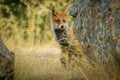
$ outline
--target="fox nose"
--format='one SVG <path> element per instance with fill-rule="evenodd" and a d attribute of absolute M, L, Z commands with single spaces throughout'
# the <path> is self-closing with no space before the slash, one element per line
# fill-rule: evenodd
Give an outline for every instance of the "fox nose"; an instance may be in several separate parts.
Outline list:
<path fill-rule="evenodd" d="M 64 27 L 62 24 L 61 28 L 63 29 Z"/>

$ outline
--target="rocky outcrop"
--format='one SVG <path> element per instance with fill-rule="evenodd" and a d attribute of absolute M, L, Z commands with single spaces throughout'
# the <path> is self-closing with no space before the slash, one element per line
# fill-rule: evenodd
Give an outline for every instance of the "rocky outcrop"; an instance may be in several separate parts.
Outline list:
<path fill-rule="evenodd" d="M 8 49 L 4 44 L 0 36 L 0 80 L 14 80 L 14 53 L 9 51 Z"/>
<path fill-rule="evenodd" d="M 98 58 L 104 60 L 110 53 L 114 55 L 118 62 L 119 60 L 120 62 L 120 56 L 119 58 L 120 52 L 120 4 L 119 6 L 120 0 L 75 0 L 75 1 L 72 7 L 71 8 L 70 7 L 69 14 L 74 17 L 75 20 L 73 28 L 74 30 L 75 35 L 78 37 L 80 44 L 82 47 L 85 53 L 89 58 L 94 59 Z"/>

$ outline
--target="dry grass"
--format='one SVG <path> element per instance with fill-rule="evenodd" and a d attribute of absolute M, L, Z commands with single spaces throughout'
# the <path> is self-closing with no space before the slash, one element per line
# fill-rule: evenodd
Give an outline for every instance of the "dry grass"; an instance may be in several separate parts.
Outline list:
<path fill-rule="evenodd" d="M 15 80 L 119 80 L 120 78 L 119 74 L 120 74 L 119 66 L 115 62 L 115 61 L 112 56 L 110 56 L 107 58 L 105 63 L 102 63 L 102 62 L 98 60 L 98 62 L 91 61 L 91 62 L 86 59 L 86 57 L 83 57 L 79 60 L 80 66 L 75 68 L 68 67 L 70 68 L 64 68 L 61 64 L 59 60 L 61 55 L 61 49 L 60 51 L 59 46 L 52 45 L 50 44 L 51 45 L 46 45 L 30 47 L 22 47 L 24 46 L 13 48 L 9 48 L 15 52 Z"/>
<path fill-rule="evenodd" d="M 46 45 L 48 46 L 39 47 L 29 48 L 18 48 L 14 49 L 15 53 L 15 79 L 18 80 L 69 80 L 70 76 L 71 78 L 71 73 L 61 66 L 61 64 L 59 60 L 60 56 L 60 52 L 59 48 L 54 47 L 50 46 Z"/>

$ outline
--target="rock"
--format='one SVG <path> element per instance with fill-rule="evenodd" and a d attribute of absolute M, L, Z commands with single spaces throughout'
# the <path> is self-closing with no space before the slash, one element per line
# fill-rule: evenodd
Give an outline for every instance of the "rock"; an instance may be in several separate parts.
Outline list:
<path fill-rule="evenodd" d="M 86 0 L 75 0 L 74 4 L 73 5 L 70 9 L 69 11 L 70 15 L 74 17 L 75 20 L 73 28 L 75 30 L 73 30 L 76 35 L 78 38 L 81 45 L 82 46 L 85 53 L 89 58 L 94 59 L 94 60 L 99 58 L 104 60 L 104 58 L 106 58 L 111 52 L 116 58 L 116 54 L 120 56 L 120 7 L 118 7 L 116 9 L 117 4 L 119 6 L 118 3 L 120 3 L 120 0 Z M 118 57 L 117 60 L 119 59 L 120 60 Z"/>
<path fill-rule="evenodd" d="M 0 80 L 14 80 L 14 53 L 9 51 L 8 49 L 4 44 L 0 36 Z"/>

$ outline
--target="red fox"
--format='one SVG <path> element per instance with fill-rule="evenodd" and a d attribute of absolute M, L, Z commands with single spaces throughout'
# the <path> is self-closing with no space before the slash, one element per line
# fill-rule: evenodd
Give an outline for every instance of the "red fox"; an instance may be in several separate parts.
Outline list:
<path fill-rule="evenodd" d="M 68 16 L 66 12 L 58 13 L 53 6 L 51 9 L 52 12 L 51 17 L 51 28 L 54 35 L 56 39 L 60 45 L 68 45 L 68 43 L 66 39 L 66 37 L 68 26 Z"/>
<path fill-rule="evenodd" d="M 52 14 L 51 15 L 51 28 L 54 36 L 59 45 L 60 45 L 62 53 L 62 56 L 60 60 L 64 67 L 66 67 L 66 64 L 71 64 L 72 62 L 72 65 L 74 61 L 75 62 L 73 58 L 75 55 L 77 57 L 79 53 L 82 53 L 81 52 L 79 49 L 78 51 L 79 45 L 78 46 L 72 45 L 76 43 L 70 44 L 70 41 L 73 39 L 68 37 L 71 36 L 73 37 L 73 35 L 67 33 L 69 32 L 68 29 L 69 28 L 68 25 L 68 15 L 66 11 L 62 12 L 63 13 L 58 13 L 54 7 L 52 7 L 51 10 Z M 79 55 L 81 56 L 81 54 Z"/>

